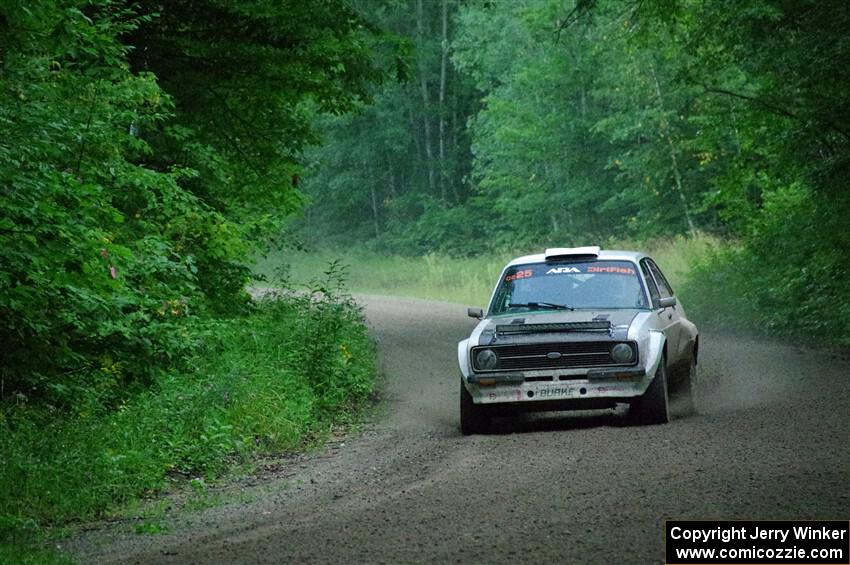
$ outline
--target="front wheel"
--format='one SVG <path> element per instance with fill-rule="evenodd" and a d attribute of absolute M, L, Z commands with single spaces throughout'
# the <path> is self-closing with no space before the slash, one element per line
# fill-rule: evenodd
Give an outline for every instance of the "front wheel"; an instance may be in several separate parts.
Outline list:
<path fill-rule="evenodd" d="M 475 404 L 470 394 L 461 379 L 460 388 L 460 424 L 462 435 L 479 434 L 485 433 L 488 430 L 490 421 L 483 406 Z"/>
<path fill-rule="evenodd" d="M 669 396 L 666 369 L 666 359 L 662 358 L 652 382 L 642 396 L 633 403 L 630 409 L 630 414 L 636 423 L 643 425 L 651 425 L 668 423 L 670 419 Z"/>

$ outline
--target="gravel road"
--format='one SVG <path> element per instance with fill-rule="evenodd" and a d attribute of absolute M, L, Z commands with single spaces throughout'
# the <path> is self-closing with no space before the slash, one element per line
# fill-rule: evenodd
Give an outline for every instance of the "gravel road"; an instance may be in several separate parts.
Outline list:
<path fill-rule="evenodd" d="M 385 404 L 382 414 L 360 432 L 334 442 L 315 453 L 283 460 L 253 488 L 254 500 L 171 516 L 171 530 L 163 535 L 135 535 L 128 524 L 112 524 L 86 533 L 67 544 L 83 563 L 381 563 L 434 562 L 495 563 L 539 562 L 582 563 L 661 563 L 665 518 L 748 518 L 753 519 L 850 518 L 850 360 L 845 356 L 760 340 L 705 333 L 701 338 L 701 377 L 706 381 L 701 414 L 653 427 L 628 426 L 622 410 L 556 414 L 498 421 L 493 435 L 461 437 L 458 427 L 458 371 L 455 358 L 456 344 L 475 325 L 459 304 L 370 296 L 361 298 L 380 348 Z"/>

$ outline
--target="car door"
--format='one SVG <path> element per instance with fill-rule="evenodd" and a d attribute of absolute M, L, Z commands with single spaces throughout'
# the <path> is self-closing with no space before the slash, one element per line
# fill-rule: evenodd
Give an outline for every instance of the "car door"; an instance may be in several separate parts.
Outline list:
<path fill-rule="evenodd" d="M 661 319 L 667 341 L 668 366 L 673 366 L 682 362 L 684 355 L 681 334 L 682 316 L 676 304 L 659 310 L 658 315 Z M 651 275 L 657 287 L 660 298 L 674 297 L 674 293 L 666 278 L 653 260 L 647 258 L 642 261 L 642 269 L 644 264 Z"/>

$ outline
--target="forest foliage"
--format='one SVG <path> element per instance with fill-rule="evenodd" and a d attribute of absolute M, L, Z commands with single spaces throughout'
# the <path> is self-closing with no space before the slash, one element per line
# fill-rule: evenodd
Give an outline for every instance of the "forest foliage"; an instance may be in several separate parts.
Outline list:
<path fill-rule="evenodd" d="M 382 85 L 361 112 L 325 122 L 327 143 L 313 151 L 307 191 L 314 201 L 301 225 L 308 245 L 329 246 L 359 242 L 380 253 L 422 254 L 436 251 L 464 257 L 489 252 L 522 252 L 555 243 L 566 246 L 706 233 L 728 242 L 699 262 L 688 289 L 700 318 L 728 324 L 753 324 L 778 332 L 826 332 L 829 340 L 846 342 L 850 329 L 847 252 L 850 248 L 848 170 L 850 159 L 850 81 L 843 69 L 850 47 L 846 40 L 850 11 L 847 2 L 748 0 L 733 3 L 704 0 L 608 0 L 408 1 L 383 17 L 381 23 L 415 45 L 416 61 L 410 81 Z"/>
<path fill-rule="evenodd" d="M 150 385 L 158 371 L 172 367 L 200 344 L 192 325 L 206 317 L 237 312 L 248 306 L 249 256 L 280 231 L 285 219 L 302 205 L 297 185 L 300 151 L 317 140 L 312 118 L 319 113 L 342 113 L 368 97 L 370 85 L 386 74 L 373 60 L 373 49 L 386 39 L 344 1 L 329 1 L 313 7 L 301 2 L 200 2 L 137 3 L 113 0 L 7 1 L 0 12 L 0 306 L 0 339 L 4 343 L 0 373 L 0 395 L 42 400 L 59 407 L 73 405 L 80 396 L 95 393 L 110 403 Z"/>
<path fill-rule="evenodd" d="M 255 452 L 297 448 L 342 419 L 370 395 L 375 377 L 374 352 L 359 308 L 339 290 L 340 271 L 334 266 L 306 293 L 266 302 L 253 301 L 245 288 L 253 281 L 251 258 L 279 236 L 288 217 L 303 205 L 298 186 L 303 149 L 317 142 L 316 116 L 344 113 L 368 100 L 374 84 L 396 73 L 397 40 L 369 23 L 347 0 L 254 2 L 242 1 L 6 0 L 0 4 L 0 342 L 0 561 L 17 551 L 2 544 L 30 539 L 43 526 L 96 517 L 150 491 L 190 476 L 211 478 Z"/>

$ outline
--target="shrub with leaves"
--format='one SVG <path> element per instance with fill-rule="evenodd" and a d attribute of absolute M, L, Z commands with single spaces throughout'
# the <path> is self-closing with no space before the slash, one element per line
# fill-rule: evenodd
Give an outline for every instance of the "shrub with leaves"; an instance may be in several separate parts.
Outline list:
<path fill-rule="evenodd" d="M 188 358 L 185 371 L 162 371 L 148 390 L 123 401 L 112 411 L 102 411 L 96 405 L 78 405 L 74 414 L 61 413 L 27 403 L 0 405 L 0 535 L 0 552 L 3 542 L 38 531 L 39 526 L 93 518 L 147 493 L 187 479 L 212 479 L 256 452 L 272 453 L 299 448 L 336 425 L 350 419 L 350 413 L 368 399 L 376 382 L 375 351 L 359 310 L 344 294 L 325 295 L 318 287 L 315 292 L 265 301 L 243 314 L 224 321 L 208 321 L 198 331 L 204 338 L 202 346 Z M 304 337 L 322 336 L 317 342 Z"/>
<path fill-rule="evenodd" d="M 127 49 L 115 37 L 142 23 L 127 11 L 85 13 L 76 7 L 37 4 L 5 13 L 3 73 L 0 77 L 0 270 L 0 337 L 3 341 L 2 378 L 4 394 L 49 396 L 51 402 L 66 403 L 84 388 L 116 389 L 135 380 L 148 380 L 152 368 L 181 354 L 187 343 L 184 330 L 189 306 L 196 308 L 193 255 L 176 251 L 179 243 L 159 226 L 189 230 L 187 215 L 203 211 L 197 200 L 180 188 L 181 170 L 157 171 L 143 165 L 150 146 L 132 133 L 132 128 L 166 120 L 172 105 L 151 74 L 128 74 L 125 59 Z M 214 212 L 205 212 L 203 222 L 215 222 Z"/>

